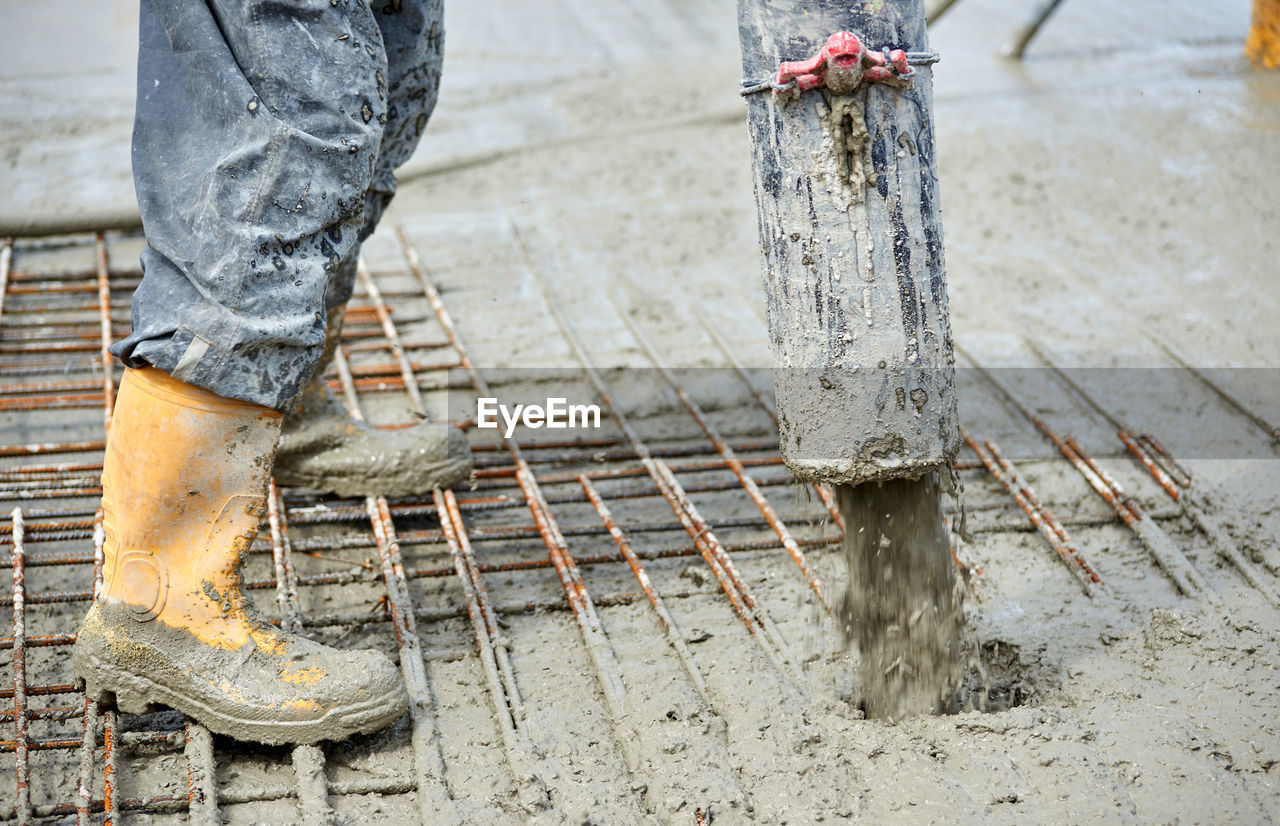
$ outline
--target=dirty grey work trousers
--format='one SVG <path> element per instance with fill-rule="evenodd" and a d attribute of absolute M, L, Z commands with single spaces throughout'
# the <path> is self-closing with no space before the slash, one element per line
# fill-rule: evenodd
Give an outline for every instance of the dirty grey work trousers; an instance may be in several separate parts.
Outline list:
<path fill-rule="evenodd" d="M 142 0 L 133 158 L 134 180 L 147 242 L 141 257 L 144 276 L 132 299 L 132 333 L 111 350 L 129 366 L 153 366 L 218 394 L 285 410 L 312 375 L 324 345 L 326 309 L 346 303 L 352 292 L 358 246 L 371 232 L 395 191 L 394 168 L 410 158 L 437 99 L 443 43 L 441 0 Z"/>

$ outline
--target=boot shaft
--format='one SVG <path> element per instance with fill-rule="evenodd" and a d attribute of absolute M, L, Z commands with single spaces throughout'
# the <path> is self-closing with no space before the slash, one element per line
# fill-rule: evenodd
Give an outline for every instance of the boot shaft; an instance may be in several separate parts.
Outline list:
<path fill-rule="evenodd" d="M 243 611 L 239 567 L 265 512 L 265 496 L 281 420 L 280 414 L 261 405 L 225 398 L 175 379 L 157 369 L 127 369 L 118 396 L 103 470 L 104 548 L 104 598 L 121 602 L 139 620 L 166 616 L 198 630 L 207 621 Z"/>
<path fill-rule="evenodd" d="M 76 638 L 72 662 L 88 696 L 136 715 L 157 704 L 174 707 L 222 734 L 267 743 L 309 743 L 379 729 L 404 714 L 408 699 L 394 664 L 379 652 L 338 650 L 279 630 L 259 615 L 243 588 L 240 568 L 261 519 L 281 422 L 280 414 L 267 408 L 223 398 L 150 369 L 126 371 L 117 402 L 103 470 L 105 545 L 104 586 Z"/>

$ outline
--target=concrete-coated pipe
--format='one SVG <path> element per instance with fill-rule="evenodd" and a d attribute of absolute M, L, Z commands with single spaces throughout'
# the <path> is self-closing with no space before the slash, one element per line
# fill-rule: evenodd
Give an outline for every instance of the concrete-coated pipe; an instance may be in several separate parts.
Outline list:
<path fill-rule="evenodd" d="M 958 446 L 952 342 L 948 317 L 932 108 L 932 85 L 922 0 L 863 0 L 856 2 L 773 0 L 739 0 L 739 16 L 745 84 L 774 78 L 782 61 L 799 61 L 817 55 L 834 32 L 856 33 L 865 48 L 886 54 L 893 48 L 915 54 L 910 79 L 863 80 L 850 91 L 832 91 L 843 86 L 838 75 L 814 89 L 777 94 L 771 89 L 748 95 L 750 141 L 783 458 L 791 470 L 803 479 L 845 484 L 917 476 L 952 463 Z M 858 65 L 874 67 L 874 53 Z"/>

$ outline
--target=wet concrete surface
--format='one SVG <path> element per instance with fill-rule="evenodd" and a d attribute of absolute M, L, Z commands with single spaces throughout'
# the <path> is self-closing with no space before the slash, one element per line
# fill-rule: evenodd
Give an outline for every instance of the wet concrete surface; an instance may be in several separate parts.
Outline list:
<path fill-rule="evenodd" d="M 988 574 L 968 602 L 970 685 L 985 690 L 990 711 L 888 724 L 860 719 L 857 669 L 782 550 L 742 552 L 735 560 L 802 664 L 797 698 L 729 608 L 698 556 L 649 563 L 709 687 L 710 704 L 699 698 L 642 600 L 599 608 L 632 705 L 626 725 L 616 724 L 571 614 L 518 608 L 562 594 L 549 570 L 489 574 L 553 808 L 533 816 L 547 822 L 694 822 L 694 808 L 710 809 L 717 822 L 780 822 L 1275 821 L 1280 616 L 1122 450 L 1108 421 L 1044 370 L 997 370 L 996 379 L 1059 432 L 1076 434 L 1156 520 L 1207 581 L 1208 597 L 1185 598 L 1070 464 L 962 358 L 957 385 L 962 423 L 1012 458 L 1106 581 L 1107 596 L 1088 597 L 997 482 L 979 469 L 963 471 L 974 555 Z M 1154 433 L 1236 509 L 1258 519 L 1265 533 L 1238 545 L 1274 590 L 1280 471 L 1270 437 L 1174 362 L 1151 338 L 1166 342 L 1273 423 L 1280 408 L 1276 215 L 1268 170 L 1280 168 L 1280 75 L 1252 73 L 1241 56 L 1249 4 L 1065 3 L 1019 66 L 992 57 L 1026 10 L 1005 0 L 964 0 L 932 29 L 942 199 L 954 334 L 964 349 L 989 367 L 1042 367 L 1028 339 L 1077 376 L 1116 418 Z M 591 394 L 545 303 L 536 268 L 602 368 L 624 407 L 651 438 L 705 442 L 622 322 L 624 314 L 656 340 L 664 362 L 689 368 L 688 386 L 733 439 L 769 439 L 770 426 L 702 325 L 711 322 L 748 366 L 768 365 L 732 3 L 646 4 L 451 6 L 442 101 L 392 212 L 431 269 L 475 361 L 508 399 Z M 35 215 L 125 208 L 131 75 L 127 4 L 97 4 L 79 16 L 4 0 L 0 15 L 34 27 L 2 74 L 5 209 Z M 466 617 L 456 577 L 412 579 L 446 778 L 463 821 L 518 822 L 531 818 L 509 765 Z M 307 629 L 325 642 L 398 651 L 386 622 L 353 623 L 383 595 L 367 522 L 295 526 L 293 542 L 346 540 L 354 547 L 298 555 L 299 574 L 364 571 L 302 592 Z M 330 783 L 411 776 L 409 721 L 382 734 L 325 747 Z M 378 233 L 365 254 L 409 341 L 441 336 L 391 233 Z M 294 780 L 288 749 L 257 750 L 217 741 L 217 783 L 228 795 Z M 100 437 L 100 409 L 2 415 L 0 442 L 11 444 Z M 136 749 L 121 764 L 125 794 L 185 794 L 186 764 L 180 751 Z M 740 490 L 694 494 L 726 542 L 766 539 L 768 528 L 726 526 L 758 513 Z M 340 820 L 399 823 L 417 815 L 413 793 L 333 796 Z M 72 799 L 73 752 L 35 752 L 37 802 Z M 821 504 L 774 485 L 766 495 L 805 536 L 830 535 Z M 33 606 L 28 634 L 68 633 L 78 622 L 83 602 Z M 485 563 L 546 558 L 537 536 L 476 542 Z M 82 247 L 20 254 L 19 267 L 62 272 L 90 267 L 91 253 Z M 294 821 L 297 801 L 227 804 L 227 822 Z M 71 592 L 88 587 L 84 566 L 32 568 L 32 589 Z M 584 576 L 594 595 L 637 590 L 625 566 L 593 565 Z M 407 566 L 448 568 L 451 559 L 439 536 L 404 542 Z M 625 526 L 671 518 L 659 499 L 609 500 Z M 51 683 L 69 676 L 66 648 L 32 648 L 28 668 Z M 524 508 L 465 512 L 473 534 L 530 522 Z M 410 422 L 403 394 L 367 392 L 371 420 Z M 474 401 L 455 370 L 449 391 L 429 394 L 436 415 L 453 417 Z M 823 581 L 839 588 L 844 574 L 837 553 L 807 549 Z M 569 536 L 578 557 L 615 551 L 605 534 Z M 599 524 L 589 505 L 553 505 L 564 525 Z M 289 511 L 299 524 L 310 508 L 360 508 L 360 503 L 298 498 Z M 124 271 L 136 260 L 136 238 L 112 238 L 111 259 Z M 649 550 L 688 541 L 680 531 L 633 534 Z M 181 726 L 171 717 L 125 718 L 124 727 Z M 33 553 L 92 549 L 84 538 L 37 547 Z M 269 553 L 252 561 L 249 579 L 272 578 Z M 424 517 L 396 522 L 404 533 L 439 529 Z M 9 296 L 7 323 L 31 296 Z M 180 815 L 144 815 L 137 822 L 179 822 Z M 575 460 L 554 471 L 611 465 Z M 41 721 L 40 737 L 64 730 Z"/>

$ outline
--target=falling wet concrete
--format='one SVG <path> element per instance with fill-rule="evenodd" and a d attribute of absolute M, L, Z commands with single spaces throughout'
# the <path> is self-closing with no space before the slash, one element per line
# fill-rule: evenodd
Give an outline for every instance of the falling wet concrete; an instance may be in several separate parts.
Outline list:
<path fill-rule="evenodd" d="M 952 710 L 962 670 L 963 589 L 949 550 L 948 532 L 943 520 L 937 475 L 931 472 L 920 478 L 837 486 L 836 495 L 846 528 L 842 550 L 849 573 L 839 612 L 847 639 L 856 640 L 862 687 L 862 705 L 868 717 L 896 720 L 912 715 Z"/>

